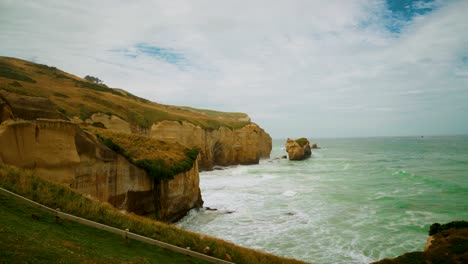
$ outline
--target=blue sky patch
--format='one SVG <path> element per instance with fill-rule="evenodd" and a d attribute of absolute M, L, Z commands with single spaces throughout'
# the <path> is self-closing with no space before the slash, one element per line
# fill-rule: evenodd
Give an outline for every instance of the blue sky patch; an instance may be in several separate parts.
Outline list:
<path fill-rule="evenodd" d="M 171 64 L 178 66 L 181 69 L 185 68 L 189 63 L 188 59 L 184 55 L 184 54 L 176 51 L 176 50 L 168 48 L 164 48 L 152 45 L 145 43 L 139 43 L 130 48 L 112 49 L 109 51 L 119 53 L 126 57 L 134 59 L 141 56 L 145 56 L 153 58 Z"/>
<path fill-rule="evenodd" d="M 464 65 L 468 65 L 468 55 L 464 55 L 466 56 L 462 56 L 462 61 Z"/>
<path fill-rule="evenodd" d="M 385 1 L 388 11 L 389 11 L 384 19 L 387 20 L 386 27 L 390 32 L 396 33 L 400 33 L 404 26 L 411 22 L 415 16 L 420 16 L 428 14 L 434 10 L 439 7 L 440 3 L 436 1 L 432 0 L 387 0 Z"/>
<path fill-rule="evenodd" d="M 143 43 L 138 43 L 135 47 L 138 51 L 145 55 L 155 58 L 159 60 L 162 60 L 168 63 L 179 65 L 180 64 L 186 64 L 187 60 L 183 54 L 179 53 L 172 49 L 167 48 L 163 48 Z"/>

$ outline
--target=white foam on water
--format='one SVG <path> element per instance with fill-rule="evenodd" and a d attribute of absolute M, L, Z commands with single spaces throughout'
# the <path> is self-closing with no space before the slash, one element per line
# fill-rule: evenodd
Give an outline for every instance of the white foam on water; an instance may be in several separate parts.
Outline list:
<path fill-rule="evenodd" d="M 328 146 L 325 153 L 323 148 L 319 157 L 299 162 L 282 159 L 272 161 L 262 160 L 258 166 L 234 166 L 215 171 L 200 173 L 200 185 L 205 206 L 218 209 L 217 211 L 195 210 L 177 224 L 184 228 L 222 238 L 237 244 L 288 257 L 292 257 L 314 263 L 367 263 L 387 257 L 394 257 L 410 251 L 422 250 L 426 239 L 428 225 L 435 222 L 446 222 L 452 219 L 452 215 L 446 213 L 446 206 L 438 212 L 433 212 L 433 204 L 442 202 L 440 197 L 431 194 L 447 195 L 447 192 L 436 192 L 439 186 L 429 185 L 433 182 L 421 180 L 428 176 L 417 170 L 398 155 L 381 155 L 374 149 L 367 151 L 357 151 L 351 147 L 348 152 L 339 152 Z M 274 147 L 273 157 L 285 155 L 280 147 Z M 458 212 L 458 219 L 468 215 L 466 212 Z M 420 167 L 428 170 L 426 164 Z"/>
<path fill-rule="evenodd" d="M 288 197 L 292 197 L 296 195 L 297 193 L 297 192 L 290 190 L 288 190 L 284 192 L 283 191 L 282 195 Z"/>

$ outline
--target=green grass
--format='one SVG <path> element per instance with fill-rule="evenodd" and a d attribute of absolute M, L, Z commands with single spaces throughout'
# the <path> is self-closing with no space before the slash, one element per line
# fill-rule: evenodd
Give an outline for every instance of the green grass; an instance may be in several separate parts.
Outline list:
<path fill-rule="evenodd" d="M 0 62 L 0 77 L 4 77 L 10 79 L 15 80 L 32 83 L 36 83 L 36 81 L 28 76 L 19 72 L 13 68 L 8 64 L 3 62 Z"/>
<path fill-rule="evenodd" d="M 47 181 L 34 175 L 31 171 L 23 170 L 10 166 L 0 165 L 0 187 L 6 189 L 51 208 L 60 208 L 62 212 L 71 214 L 97 222 L 121 229 L 129 228 L 134 233 L 138 234 L 184 248 L 189 247 L 194 251 L 203 253 L 206 247 L 211 248 L 206 254 L 222 259 L 231 259 L 236 263 L 266 263 L 270 264 L 281 263 L 304 263 L 297 260 L 279 257 L 274 255 L 238 246 L 234 244 L 212 237 L 195 233 L 170 225 L 147 218 L 129 213 L 124 214 L 109 204 L 93 200 L 75 191 L 67 186 L 55 184 Z M 3 231 L 1 231 L 2 242 L 3 243 Z M 7 242 L 8 245 L 13 242 Z"/>
<path fill-rule="evenodd" d="M 109 137 L 96 133 L 97 138 L 105 145 L 112 150 L 126 158 L 129 162 L 146 171 L 149 176 L 158 181 L 168 179 L 173 179 L 175 175 L 188 171 L 192 169 L 199 153 L 199 148 L 194 148 L 190 149 L 183 147 L 183 157 L 178 160 L 172 159 L 170 163 L 165 161 L 169 158 L 154 157 L 155 151 L 155 147 L 163 149 L 167 153 L 174 150 L 174 144 L 170 150 L 164 148 L 150 139 L 145 137 L 120 133 L 115 133 L 100 130 L 108 135 L 115 135 Z M 150 156 L 145 155 L 145 153 L 154 154 Z"/>
<path fill-rule="evenodd" d="M 137 241 L 131 240 L 127 243 L 124 238 L 118 235 L 69 221 L 63 221 L 56 223 L 53 215 L 39 210 L 26 205 L 6 196 L 0 195 L 0 210 L 1 214 L 0 221 L 0 262 L 5 263 L 207 263 L 200 260 Z"/>

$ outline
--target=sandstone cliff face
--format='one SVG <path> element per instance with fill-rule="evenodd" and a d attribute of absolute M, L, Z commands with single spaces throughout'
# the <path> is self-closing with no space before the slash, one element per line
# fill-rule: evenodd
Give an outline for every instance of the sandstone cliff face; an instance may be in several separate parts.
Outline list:
<path fill-rule="evenodd" d="M 66 184 L 81 192 L 110 203 L 116 207 L 139 214 L 149 214 L 157 211 L 162 220 L 170 220 L 180 218 L 191 208 L 201 206 L 202 202 L 199 187 L 198 167 L 194 166 L 189 172 L 176 175 L 174 179 L 161 184 L 155 182 L 141 169 L 128 162 L 125 158 L 112 151 L 98 141 L 95 136 L 80 129 L 77 125 L 65 121 L 40 119 L 33 122 L 29 121 L 5 121 L 0 126 L 0 162 L 34 170 L 38 175 L 58 183 Z"/>
<path fill-rule="evenodd" d="M 261 128 L 257 125 L 252 123 L 245 126 L 239 129 L 232 130 L 226 127 L 222 127 L 216 130 L 206 130 L 189 122 L 163 121 L 155 124 L 151 127 L 149 136 L 156 139 L 173 142 L 177 142 L 188 147 L 199 147 L 201 151 L 200 168 L 206 170 L 210 170 L 215 165 L 225 166 L 239 164 L 257 164 L 261 158 L 268 158 L 270 154 L 272 146 L 272 141 L 270 136 Z"/>
<path fill-rule="evenodd" d="M 191 208 L 199 208 L 203 206 L 199 184 L 198 163 L 196 162 L 191 170 L 177 175 L 171 180 L 163 180 L 157 183 L 155 187 L 156 196 L 160 198 L 156 202 L 156 212 L 159 218 L 165 219 L 170 222 L 174 222 L 182 218 Z"/>
<path fill-rule="evenodd" d="M 294 140 L 288 138 L 286 142 L 285 147 L 289 157 L 289 160 L 302 160 L 310 157 L 311 155 L 311 151 L 310 144 L 308 141 L 308 139 L 302 147 L 296 140 Z"/>

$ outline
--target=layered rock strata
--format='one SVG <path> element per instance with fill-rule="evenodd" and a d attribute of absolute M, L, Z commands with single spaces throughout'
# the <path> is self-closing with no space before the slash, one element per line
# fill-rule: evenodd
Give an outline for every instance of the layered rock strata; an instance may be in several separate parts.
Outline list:
<path fill-rule="evenodd" d="M 164 221 L 176 220 L 187 213 L 192 208 L 202 206 L 201 194 L 198 186 L 199 182 L 198 169 L 196 165 L 189 171 L 176 175 L 173 180 L 167 180 L 160 182 L 156 182 L 147 175 L 145 171 L 137 167 L 105 146 L 93 135 L 82 130 L 76 125 L 66 121 L 39 119 L 35 121 L 5 121 L 0 126 L 0 162 L 20 167 L 34 170 L 36 174 L 55 182 L 69 185 L 80 192 L 90 195 L 102 201 L 108 202 L 118 208 L 143 215 L 155 213 Z"/>
<path fill-rule="evenodd" d="M 221 127 L 216 130 L 207 130 L 188 122 L 165 121 L 152 125 L 149 136 L 155 139 L 172 142 L 176 142 L 188 147 L 199 147 L 201 155 L 199 165 L 202 170 L 211 170 L 214 165 L 225 166 L 239 164 L 257 164 L 261 158 L 269 158 L 272 147 L 272 139 L 264 130 L 254 123 L 251 123 L 239 129 L 230 129 L 225 127 Z"/>

